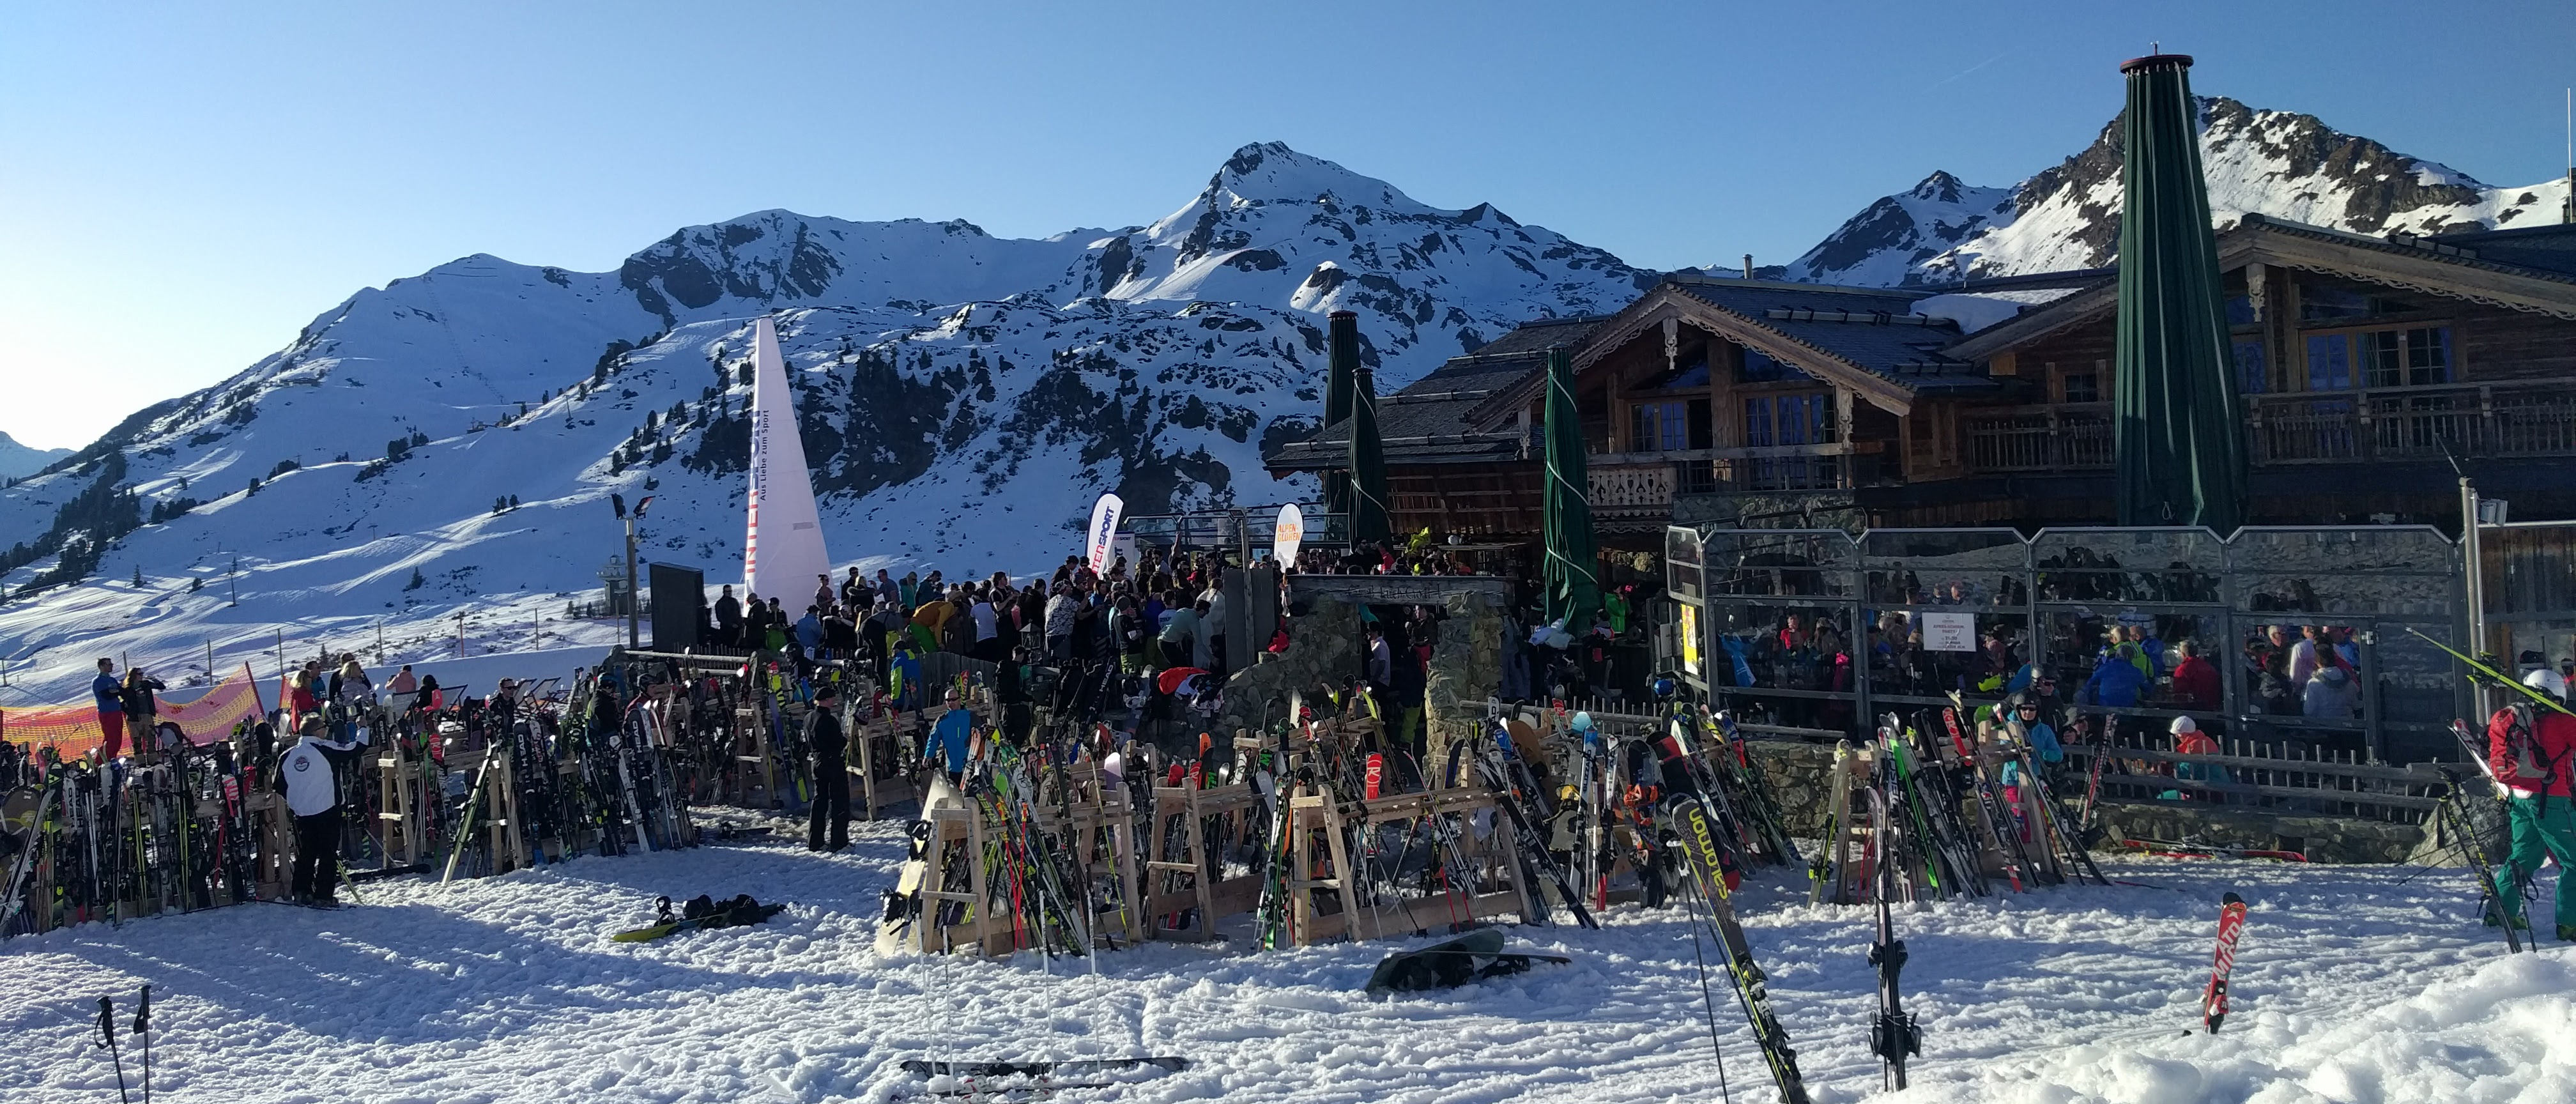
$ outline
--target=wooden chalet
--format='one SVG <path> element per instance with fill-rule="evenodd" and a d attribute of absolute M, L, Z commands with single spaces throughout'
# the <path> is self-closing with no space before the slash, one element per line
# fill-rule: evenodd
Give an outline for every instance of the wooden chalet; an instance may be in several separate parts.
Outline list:
<path fill-rule="evenodd" d="M 1567 348 L 1576 369 L 1597 531 L 1605 547 L 1655 548 L 1667 523 L 1844 527 L 2109 524 L 2113 511 L 2111 407 L 2117 273 L 2104 269 L 1978 281 L 1966 288 L 1854 288 L 1676 274 L 1613 316 L 1530 323 L 1379 401 L 1396 529 L 1528 537 L 1539 533 L 1541 384 L 1546 351 Z M 2487 495 L 2511 500 L 2515 518 L 2576 516 L 2576 225 L 2410 237 L 2368 237 L 2251 215 L 2218 238 L 2250 459 L 2253 523 L 2427 522 L 2457 528 L 2455 459 Z M 1341 467 L 1348 429 L 1336 424 L 1269 457 L 1274 472 Z"/>

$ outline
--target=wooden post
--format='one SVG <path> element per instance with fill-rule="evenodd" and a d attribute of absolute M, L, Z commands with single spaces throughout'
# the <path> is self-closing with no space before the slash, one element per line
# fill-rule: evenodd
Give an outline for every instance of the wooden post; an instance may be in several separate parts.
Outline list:
<path fill-rule="evenodd" d="M 409 866 L 423 861 L 425 842 L 422 838 L 422 817 L 411 763 L 396 744 L 390 744 L 379 753 L 377 760 L 381 782 L 382 806 L 378 816 L 383 838 L 382 852 L 386 866 Z"/>
<path fill-rule="evenodd" d="M 492 767 L 486 779 L 485 805 L 489 811 L 487 836 L 493 857 L 495 874 L 523 868 L 528 864 L 518 805 L 518 789 L 512 767 L 512 751 L 506 743 L 494 745 Z"/>

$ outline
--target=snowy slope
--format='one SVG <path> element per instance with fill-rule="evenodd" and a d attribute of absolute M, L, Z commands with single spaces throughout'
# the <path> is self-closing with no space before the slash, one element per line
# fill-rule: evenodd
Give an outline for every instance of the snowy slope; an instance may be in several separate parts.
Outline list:
<path fill-rule="evenodd" d="M 2087 150 L 2010 188 L 1972 188 L 1939 171 L 1905 193 L 1884 198 L 1847 222 L 1783 270 L 1787 279 L 1870 286 L 1953 282 L 1957 279 L 2105 266 L 2115 258 L 2121 202 L 2122 123 L 2115 117 Z M 2367 234 L 2438 232 L 2554 223 L 2568 194 L 2563 177 L 2527 187 L 2490 187 L 2456 170 L 2394 151 L 2370 139 L 2338 132 L 2310 114 L 2256 109 L 2224 97 L 2204 97 L 2201 144 L 2214 222 L 2223 230 L 2247 211 Z"/>
<path fill-rule="evenodd" d="M 1740 1014 L 1715 978 L 1716 1064 L 1691 927 L 1680 910 L 1611 909 L 1603 929 L 1511 928 L 1510 943 L 1571 955 L 1573 964 L 1449 991 L 1371 1001 L 1358 990 L 1389 942 L 1280 951 L 1159 944 L 1103 954 L 1096 976 L 1081 964 L 874 956 L 875 916 L 904 849 L 899 822 L 862 825 L 857 848 L 833 857 L 779 845 L 577 861 L 441 890 L 419 879 L 368 886 L 366 907 L 331 913 L 257 904 L 0 942 L 1 1099 L 112 1100 L 114 1074 L 92 1031 L 96 997 L 155 986 L 155 1086 L 176 1101 L 787 1102 L 926 1100 L 899 1062 L 1180 1054 L 1196 1069 L 1055 1096 L 1064 1101 L 1262 1100 L 1294 1104 L 1695 1101 L 1773 1099 Z M 2114 862 L 2111 875 L 2159 886 L 2060 889 L 1898 913 L 1911 956 L 1903 987 L 1926 1035 L 1908 1093 L 1883 1097 L 1866 1037 L 1877 1008 L 1868 910 L 1804 905 L 1804 879 L 1776 872 L 1749 880 L 1736 902 L 1816 1101 L 2154 1104 L 2198 1102 L 2563 1101 L 2576 1094 L 2576 954 L 2562 944 L 2514 958 L 2476 921 L 2465 871 L 2152 861 Z M 770 924 L 630 945 L 607 936 L 649 920 L 654 896 L 706 893 L 791 902 Z M 2220 892 L 2240 891 L 2253 908 L 2234 975 L 2235 1013 L 2219 1036 L 2194 1033 Z"/>
<path fill-rule="evenodd" d="M 1320 403 L 1324 312 L 1357 310 L 1368 358 L 1389 390 L 1528 318 L 1617 310 L 1654 276 L 1487 207 L 1434 209 L 1384 183 L 1274 143 L 1240 148 L 1186 205 L 1148 226 L 1009 241 L 962 222 L 858 223 L 771 210 L 677 232 L 607 273 L 578 273 L 475 255 L 355 296 L 314 320 L 289 345 L 223 383 L 139 415 L 67 470 L 0 492 L 0 546 L 54 534 L 76 551 L 86 530 L 57 527 L 57 511 L 107 481 L 134 491 L 139 515 L 195 499 L 194 509 L 123 535 L 84 583 L 0 603 L 0 653 L 19 692 L 67 699 L 96 654 L 200 668 L 208 641 L 225 669 L 284 624 L 288 652 L 372 643 L 381 620 L 391 662 L 454 653 L 457 615 L 494 627 L 493 646 L 604 642 L 615 626 L 560 623 L 564 606 L 619 548 L 608 494 L 661 496 L 643 531 L 646 557 L 706 568 L 712 583 L 739 571 L 749 318 L 776 313 L 831 549 L 840 562 L 931 561 L 952 573 L 1040 569 L 1071 549 L 1080 514 L 1101 491 L 1117 490 L 1133 513 L 1294 500 L 1306 489 L 1273 484 L 1259 463 L 1264 441 L 1307 428 Z M 61 561 L 52 551 L 0 576 L 0 591 L 21 592 Z M 120 480 L 102 462 L 111 449 L 125 458 Z"/>

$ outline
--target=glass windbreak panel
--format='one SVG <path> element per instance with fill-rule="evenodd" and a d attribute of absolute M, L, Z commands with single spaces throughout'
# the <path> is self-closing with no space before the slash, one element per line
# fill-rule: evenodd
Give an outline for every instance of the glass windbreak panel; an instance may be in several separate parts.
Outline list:
<path fill-rule="evenodd" d="M 2226 563 L 2231 571 L 2325 572 L 2342 571 L 2454 572 L 2455 542 L 2426 526 L 2364 526 L 2341 528 L 2286 528 L 2246 527 L 2227 543 Z"/>
<path fill-rule="evenodd" d="M 2455 545 L 2430 528 L 2389 526 L 2336 529 L 2245 529 L 2228 544 L 2228 558 L 2236 607 L 2248 614 L 2375 614 L 2433 618 L 2448 616 L 2459 608 L 2464 587 L 2457 576 Z"/>
<path fill-rule="evenodd" d="M 1872 604 L 1981 607 L 2026 605 L 2028 599 L 2026 579 L 2029 564 L 2027 546 L 2015 531 L 2007 529 L 1971 530 L 1875 530 L 1862 536 L 1863 598 Z"/>
<path fill-rule="evenodd" d="M 1695 599 L 1703 594 L 1701 568 L 1695 564 L 1678 563 L 1668 560 L 1666 564 L 1667 588 L 1676 597 Z"/>
<path fill-rule="evenodd" d="M 1706 587 L 1711 595 L 1852 597 L 1856 588 L 1856 550 L 1849 535 L 1839 531 L 1792 531 L 1704 530 L 1702 541 Z"/>
<path fill-rule="evenodd" d="M 1668 562 L 1676 562 L 1696 565 L 1701 563 L 1701 544 L 1699 536 L 1695 530 L 1679 527 L 1669 527 L 1666 531 L 1666 558 Z"/>
<path fill-rule="evenodd" d="M 2042 531 L 2032 542 L 2038 600 L 2045 602 L 2124 602 L 2182 604 L 2216 604 L 2224 600 L 2219 578 L 2225 562 L 2225 547 L 2214 532 L 2195 529 L 2052 529 Z"/>
<path fill-rule="evenodd" d="M 2351 721 L 2360 716 L 2362 689 L 2360 677 L 2362 629 L 2352 624 L 2315 620 L 2285 619 L 2266 623 L 2239 622 L 2239 711 L 2249 715 L 2305 717 L 2328 723 Z"/>
<path fill-rule="evenodd" d="M 2224 681 L 2232 649 L 2219 614 L 2150 612 L 2131 607 L 2090 606 L 2069 610 L 2049 610 L 2040 621 L 2048 636 L 2041 695 L 2088 706 L 2216 712 L 2224 705 Z"/>
<path fill-rule="evenodd" d="M 2383 623 L 2373 632 L 2368 646 L 2377 699 L 2378 720 L 2384 724 L 2447 725 L 2457 714 L 2459 687 L 2464 683 L 2454 659 L 2394 623 Z M 2408 761 L 2392 753 L 2392 761 Z"/>
<path fill-rule="evenodd" d="M 1713 603 L 1707 609 L 1713 654 L 1702 660 L 1708 683 L 1715 690 L 1745 690 L 1757 698 L 1770 691 L 1770 723 L 1809 728 L 1848 729 L 1854 721 L 1856 683 L 1852 615 L 1847 607 L 1780 604 Z"/>
<path fill-rule="evenodd" d="M 2033 653 L 2028 616 L 1963 606 L 1957 610 L 1929 609 L 1879 612 L 1865 629 L 1863 642 L 1874 696 L 1938 697 L 1953 692 L 1991 699 L 2015 686 L 2019 675 Z"/>

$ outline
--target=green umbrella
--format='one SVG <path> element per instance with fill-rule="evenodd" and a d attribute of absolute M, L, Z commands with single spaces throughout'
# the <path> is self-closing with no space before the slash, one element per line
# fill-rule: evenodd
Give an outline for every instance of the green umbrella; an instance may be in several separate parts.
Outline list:
<path fill-rule="evenodd" d="M 2122 525 L 2198 525 L 2228 535 L 2245 522 L 2246 446 L 2230 359 L 2220 273 L 2197 137 L 2195 104 L 2188 83 L 2189 56 L 2158 54 L 2125 62 L 2128 98 L 2124 119 L 2123 211 L 2120 237 L 2114 416 L 2118 523 Z"/>
<path fill-rule="evenodd" d="M 1359 360 L 1358 339 L 1355 312 L 1334 310 L 1329 316 L 1328 370 L 1325 393 L 1324 426 L 1327 430 L 1350 419 Z M 1346 470 L 1327 470 L 1323 475 L 1325 509 L 1330 514 L 1350 513 L 1350 472 Z"/>
<path fill-rule="evenodd" d="M 1364 365 L 1357 365 L 1352 375 L 1353 381 L 1348 452 L 1350 540 L 1354 543 L 1388 541 L 1390 534 L 1388 480 L 1378 426 L 1372 371 Z"/>
<path fill-rule="evenodd" d="M 1544 614 L 1551 624 L 1562 618 L 1569 633 L 1582 634 L 1602 604 L 1596 570 L 1598 561 L 1588 497 L 1588 479 L 1581 422 L 1573 391 L 1573 375 L 1568 354 L 1561 349 L 1548 353 L 1544 417 L 1546 482 L 1543 501 L 1545 556 L 1543 579 L 1546 588 Z"/>

